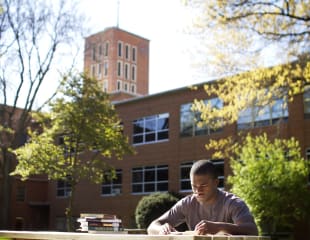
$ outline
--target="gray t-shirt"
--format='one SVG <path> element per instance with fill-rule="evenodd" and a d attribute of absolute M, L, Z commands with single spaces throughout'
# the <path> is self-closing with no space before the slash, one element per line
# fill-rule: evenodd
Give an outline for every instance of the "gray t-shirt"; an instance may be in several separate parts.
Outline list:
<path fill-rule="evenodd" d="M 203 205 L 197 201 L 197 199 L 192 195 L 187 196 L 178 201 L 171 209 L 164 214 L 164 218 L 173 226 L 177 226 L 182 223 L 186 222 L 189 230 L 194 230 L 195 226 L 202 220 L 214 221 L 215 222 L 237 223 L 250 222 L 254 223 L 254 220 L 245 202 L 233 194 L 231 193 L 220 190 L 218 192 L 217 199 L 214 204 L 208 205 Z"/>

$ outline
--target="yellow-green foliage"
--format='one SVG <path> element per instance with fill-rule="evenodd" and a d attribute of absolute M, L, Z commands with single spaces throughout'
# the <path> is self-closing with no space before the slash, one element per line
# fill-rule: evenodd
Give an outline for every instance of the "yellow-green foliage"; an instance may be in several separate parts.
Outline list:
<path fill-rule="evenodd" d="M 263 135 L 255 137 L 248 135 L 243 143 L 234 149 L 235 157 L 231 157 L 231 164 L 233 175 L 228 177 L 228 182 L 233 185 L 231 191 L 240 196 L 247 202 L 257 221 L 260 226 L 264 223 L 270 226 L 277 225 L 291 227 L 295 220 L 301 219 L 310 214 L 309 209 L 310 205 L 310 192 L 308 188 L 307 182 L 309 174 L 309 162 L 302 157 L 298 142 L 294 138 L 288 139 L 277 139 L 273 141 L 268 140 L 267 135 Z"/>

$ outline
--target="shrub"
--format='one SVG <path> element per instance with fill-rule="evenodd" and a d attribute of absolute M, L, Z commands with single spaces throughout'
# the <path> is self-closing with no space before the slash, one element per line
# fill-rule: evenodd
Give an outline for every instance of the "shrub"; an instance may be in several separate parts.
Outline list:
<path fill-rule="evenodd" d="M 135 212 L 135 217 L 136 223 L 138 228 L 147 228 L 148 226 L 152 221 L 160 216 L 174 205 L 179 199 L 178 197 L 171 193 L 154 193 L 147 196 L 142 197 L 137 206 Z"/>

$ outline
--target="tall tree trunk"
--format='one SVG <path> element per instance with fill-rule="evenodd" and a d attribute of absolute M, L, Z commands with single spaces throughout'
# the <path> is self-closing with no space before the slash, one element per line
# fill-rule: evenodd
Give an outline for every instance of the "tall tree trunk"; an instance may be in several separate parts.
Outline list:
<path fill-rule="evenodd" d="M 2 171 L 1 192 L 1 197 L 0 224 L 0 228 L 3 229 L 8 229 L 9 225 L 9 215 L 10 211 L 9 210 L 10 206 L 11 192 L 11 178 L 9 175 L 11 168 L 11 157 L 9 156 L 8 149 L 4 148 L 2 148 L 2 157 L 3 163 L 2 161 L 3 166 Z"/>
<path fill-rule="evenodd" d="M 75 188 L 75 184 L 72 184 L 71 187 L 71 192 L 68 201 L 68 207 L 66 209 L 66 227 L 68 232 L 72 232 L 74 230 L 73 227 L 74 226 L 73 221 L 73 208 L 74 204 Z"/>

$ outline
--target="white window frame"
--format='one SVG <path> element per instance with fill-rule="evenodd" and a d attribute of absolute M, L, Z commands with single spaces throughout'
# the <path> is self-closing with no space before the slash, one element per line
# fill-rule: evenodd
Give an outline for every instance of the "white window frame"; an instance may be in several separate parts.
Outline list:
<path fill-rule="evenodd" d="M 122 89 L 122 81 L 121 80 L 117 80 L 117 84 L 116 82 L 117 86 L 116 87 L 117 91 L 121 91 Z"/>
<path fill-rule="evenodd" d="M 130 54 L 131 56 L 130 51 L 130 45 L 129 44 L 125 44 L 125 59 L 128 60 L 130 59 Z"/>
<path fill-rule="evenodd" d="M 156 166 L 149 166 L 137 167 L 132 169 L 132 186 L 131 193 L 135 195 L 148 193 L 159 192 L 167 192 L 169 188 L 169 172 L 168 165 L 158 165 Z M 167 171 L 167 178 L 163 180 L 163 179 L 159 180 L 158 178 L 159 174 L 158 175 L 159 171 Z M 154 174 L 154 180 L 152 181 L 147 179 L 150 175 L 149 176 L 148 172 L 153 172 Z M 140 180 L 136 181 L 134 180 L 135 176 L 133 175 L 136 173 L 140 174 Z M 147 189 L 148 185 L 154 187 L 153 191 L 148 191 Z M 136 187 L 141 188 L 141 191 L 136 191 L 134 188 Z M 166 186 L 164 190 L 160 188 L 164 188 L 162 186 Z"/>
<path fill-rule="evenodd" d="M 180 167 L 180 192 L 192 192 L 191 184 L 190 179 L 190 171 L 191 167 L 194 162 L 195 161 L 190 161 L 192 162 L 186 162 L 181 164 Z M 219 174 L 218 178 L 219 180 L 219 189 L 224 189 L 224 183 L 225 179 L 224 172 L 224 160 L 222 159 L 216 159 L 212 160 L 211 158 L 211 160 L 215 166 L 219 166 L 222 165 L 223 169 L 223 174 Z M 187 168 L 188 174 L 183 179 L 181 171 L 186 168 Z M 186 188 L 182 188 L 182 183 L 185 183 L 183 182 L 188 182 L 189 184 L 189 188 L 185 189 Z"/>
<path fill-rule="evenodd" d="M 125 88 L 123 89 L 126 93 L 127 92 L 129 91 L 129 87 L 127 82 L 124 82 L 123 87 Z"/>
<path fill-rule="evenodd" d="M 106 92 L 108 91 L 108 80 L 104 79 L 106 80 L 103 80 L 103 91 Z"/>
<path fill-rule="evenodd" d="M 140 118 L 133 121 L 133 132 L 132 139 L 133 145 L 139 145 L 153 143 L 168 141 L 169 139 L 169 113 L 163 113 L 161 114 L 153 115 Z M 160 128 L 160 124 L 162 123 L 162 119 L 164 121 L 168 120 L 167 127 L 165 128 Z M 148 126 L 151 126 L 151 124 L 153 129 L 148 128 Z M 136 128 L 139 131 L 135 131 Z M 164 136 L 167 135 L 167 137 Z"/>
<path fill-rule="evenodd" d="M 108 61 L 105 61 L 104 64 L 104 76 L 107 76 L 108 74 Z"/>
<path fill-rule="evenodd" d="M 104 45 L 104 56 L 107 57 L 109 52 L 109 42 L 106 42 Z"/>
<path fill-rule="evenodd" d="M 132 84 L 131 83 L 130 88 L 131 93 L 136 93 L 136 84 Z"/>
<path fill-rule="evenodd" d="M 122 169 L 116 169 L 115 172 L 117 177 L 118 175 L 121 179 L 121 182 L 119 183 L 115 182 L 119 179 L 114 179 L 106 180 L 106 181 L 102 183 L 101 188 L 101 196 L 114 196 L 122 194 L 122 180 L 123 176 Z M 107 189 L 109 188 L 109 193 L 104 193 L 104 188 Z"/>
<path fill-rule="evenodd" d="M 130 65 L 127 63 L 125 63 L 124 66 L 124 75 L 126 80 L 129 80 L 130 76 Z"/>
<path fill-rule="evenodd" d="M 59 198 L 66 198 L 70 196 L 71 192 L 71 186 L 68 181 L 64 180 L 57 180 L 56 183 L 56 196 Z M 64 193 L 60 194 L 60 191 Z M 58 186 L 61 184 L 63 186 Z"/>
<path fill-rule="evenodd" d="M 118 41 L 117 44 L 117 56 L 119 57 L 123 57 L 123 42 L 122 41 Z"/>
<path fill-rule="evenodd" d="M 123 62 L 119 60 L 117 62 L 117 75 L 118 77 L 122 77 L 123 75 Z"/>
<path fill-rule="evenodd" d="M 131 80 L 134 81 L 136 81 L 137 77 L 137 66 L 136 65 L 132 65 L 131 68 L 131 73 L 130 77 L 131 75 Z"/>
<path fill-rule="evenodd" d="M 132 52 L 131 57 L 132 55 L 132 60 L 133 62 L 137 62 L 137 47 L 136 46 L 132 46 L 132 50 L 131 50 Z"/>
<path fill-rule="evenodd" d="M 284 99 L 275 97 L 274 96 L 273 103 L 267 104 L 263 106 L 256 104 L 255 100 L 250 107 L 239 112 L 238 120 L 237 121 L 237 125 L 238 129 L 248 129 L 258 127 L 266 126 L 270 126 L 277 122 L 280 118 L 281 119 L 287 120 L 289 115 L 288 110 L 288 104 Z M 266 88 L 266 92 L 268 91 Z"/>
<path fill-rule="evenodd" d="M 191 186 L 190 176 L 189 175 L 191 167 L 193 163 L 193 161 L 189 162 L 186 162 L 181 164 L 180 167 L 180 192 L 190 192 L 192 191 Z M 184 183 L 188 185 L 188 188 L 183 188 L 182 186 Z M 181 172 L 185 171 L 188 173 L 186 174 L 185 174 L 184 178 L 182 177 L 183 173 Z"/>
<path fill-rule="evenodd" d="M 215 129 L 203 123 L 203 119 L 202 122 L 202 126 L 199 126 L 197 119 L 201 119 L 200 115 L 202 113 L 195 111 L 192 110 L 193 103 L 192 102 L 190 103 L 186 103 L 181 105 L 180 108 L 180 135 L 183 137 L 190 137 L 202 135 L 209 135 L 222 131 L 222 128 L 219 128 Z M 223 104 L 223 102 L 218 98 L 213 98 L 204 100 L 205 105 L 206 104 L 211 104 L 212 109 L 213 108 L 222 108 Z M 188 131 L 187 129 L 191 130 L 192 131 Z"/>

